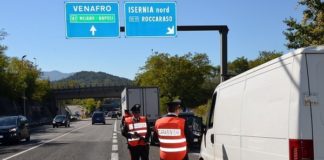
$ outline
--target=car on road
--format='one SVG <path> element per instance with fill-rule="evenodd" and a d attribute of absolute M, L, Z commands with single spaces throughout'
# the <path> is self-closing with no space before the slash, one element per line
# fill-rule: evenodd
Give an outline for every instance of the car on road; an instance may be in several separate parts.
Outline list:
<path fill-rule="evenodd" d="M 92 124 L 99 123 L 101 123 L 106 124 L 105 119 L 105 117 L 104 112 L 99 111 L 95 111 L 92 116 Z"/>
<path fill-rule="evenodd" d="M 53 128 L 57 127 L 58 128 L 60 126 L 70 127 L 70 121 L 67 115 L 56 115 L 52 122 Z"/>
<path fill-rule="evenodd" d="M 29 124 L 27 118 L 23 116 L 19 115 L 17 116 L 8 116 L 0 117 L 0 140 L 1 142 L 20 141 L 21 139 L 25 139 L 26 141 L 30 141 L 30 137 Z"/>
<path fill-rule="evenodd" d="M 118 114 L 117 111 L 113 111 L 111 118 L 118 118 Z"/>
<path fill-rule="evenodd" d="M 107 115 L 106 113 L 107 117 L 112 117 L 113 113 L 113 111 L 108 112 Z"/>
<path fill-rule="evenodd" d="M 188 144 L 191 146 L 195 146 L 195 145 L 200 147 L 201 139 L 202 139 L 203 127 L 202 118 L 194 115 L 194 113 L 190 112 L 181 112 L 183 113 L 179 113 L 179 117 L 183 118 L 186 120 L 186 124 L 189 131 L 189 135 L 187 135 L 191 138 L 188 138 L 189 140 Z"/>

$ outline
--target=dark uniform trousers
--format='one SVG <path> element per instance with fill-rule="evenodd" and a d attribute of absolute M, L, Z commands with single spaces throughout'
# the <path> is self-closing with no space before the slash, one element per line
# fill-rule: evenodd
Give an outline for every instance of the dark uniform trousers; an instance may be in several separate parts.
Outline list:
<path fill-rule="evenodd" d="M 188 155 L 187 153 L 186 156 L 182 159 L 185 160 L 189 160 Z M 162 159 L 160 158 L 160 160 L 164 160 Z"/>
<path fill-rule="evenodd" d="M 149 152 L 149 145 L 141 145 L 134 147 L 130 146 L 128 147 L 130 152 L 131 158 L 131 160 L 149 160 L 149 156 L 148 158 Z"/>

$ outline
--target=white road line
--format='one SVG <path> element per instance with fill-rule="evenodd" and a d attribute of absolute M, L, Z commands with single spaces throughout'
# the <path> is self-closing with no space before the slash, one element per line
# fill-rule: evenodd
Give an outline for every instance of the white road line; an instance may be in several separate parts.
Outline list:
<path fill-rule="evenodd" d="M 199 156 L 200 156 L 200 153 L 189 153 L 190 155 Z"/>
<path fill-rule="evenodd" d="M 117 132 L 117 120 L 115 120 L 114 128 L 114 132 Z"/>
<path fill-rule="evenodd" d="M 111 156 L 111 160 L 117 160 L 119 159 L 118 150 L 118 143 L 117 132 L 116 134 L 117 130 L 117 120 L 115 120 L 114 129 L 113 138 L 112 151 Z"/>
<path fill-rule="evenodd" d="M 111 160 L 118 160 L 119 158 L 118 157 L 118 153 L 113 153 L 115 152 L 111 153 Z"/>
<path fill-rule="evenodd" d="M 78 130 L 88 126 L 91 124 L 88 124 L 88 125 L 77 128 L 73 130 L 62 135 L 50 140 L 44 142 L 36 146 L 30 148 L 26 150 L 20 152 L 9 157 L 7 157 L 1 160 L 7 160 L 20 155 L 27 152 L 37 148 L 45 144 L 53 141 L 58 139 L 71 133 Z"/>
<path fill-rule="evenodd" d="M 118 151 L 118 145 L 117 144 L 113 144 L 112 147 L 112 151 Z"/>

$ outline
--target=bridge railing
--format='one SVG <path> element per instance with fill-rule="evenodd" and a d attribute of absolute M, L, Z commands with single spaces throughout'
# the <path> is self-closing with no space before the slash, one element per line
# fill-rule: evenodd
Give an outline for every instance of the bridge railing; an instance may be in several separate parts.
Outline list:
<path fill-rule="evenodd" d="M 129 86 L 134 86 L 134 84 L 130 83 L 95 83 L 81 84 L 77 84 L 61 83 L 52 83 L 50 86 L 50 87 L 52 90 L 61 89 L 74 89 L 87 88 L 104 87 L 112 87 Z"/>

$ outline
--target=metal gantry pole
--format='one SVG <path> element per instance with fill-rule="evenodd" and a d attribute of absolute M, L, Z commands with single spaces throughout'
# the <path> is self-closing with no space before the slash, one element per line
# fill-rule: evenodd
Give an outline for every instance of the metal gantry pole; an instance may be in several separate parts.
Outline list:
<path fill-rule="evenodd" d="M 222 82 L 228 79 L 229 78 L 228 73 L 227 59 L 228 55 L 226 54 L 228 54 L 227 45 L 227 39 L 228 29 L 225 29 L 220 31 L 221 38 L 220 43 L 221 49 L 220 47 L 221 54 L 220 58 L 221 62 L 220 65 L 221 63 L 220 74 L 220 82 Z"/>
<path fill-rule="evenodd" d="M 188 26 L 177 26 L 177 31 L 219 31 L 220 35 L 221 35 L 220 46 L 221 53 L 220 56 L 220 67 L 221 65 L 220 74 L 220 81 L 222 82 L 228 79 L 228 78 L 227 59 L 228 54 L 227 51 L 227 35 L 229 30 L 227 26 L 228 25 L 190 25 Z M 125 27 L 123 26 L 120 27 L 120 32 L 125 32 Z"/>

